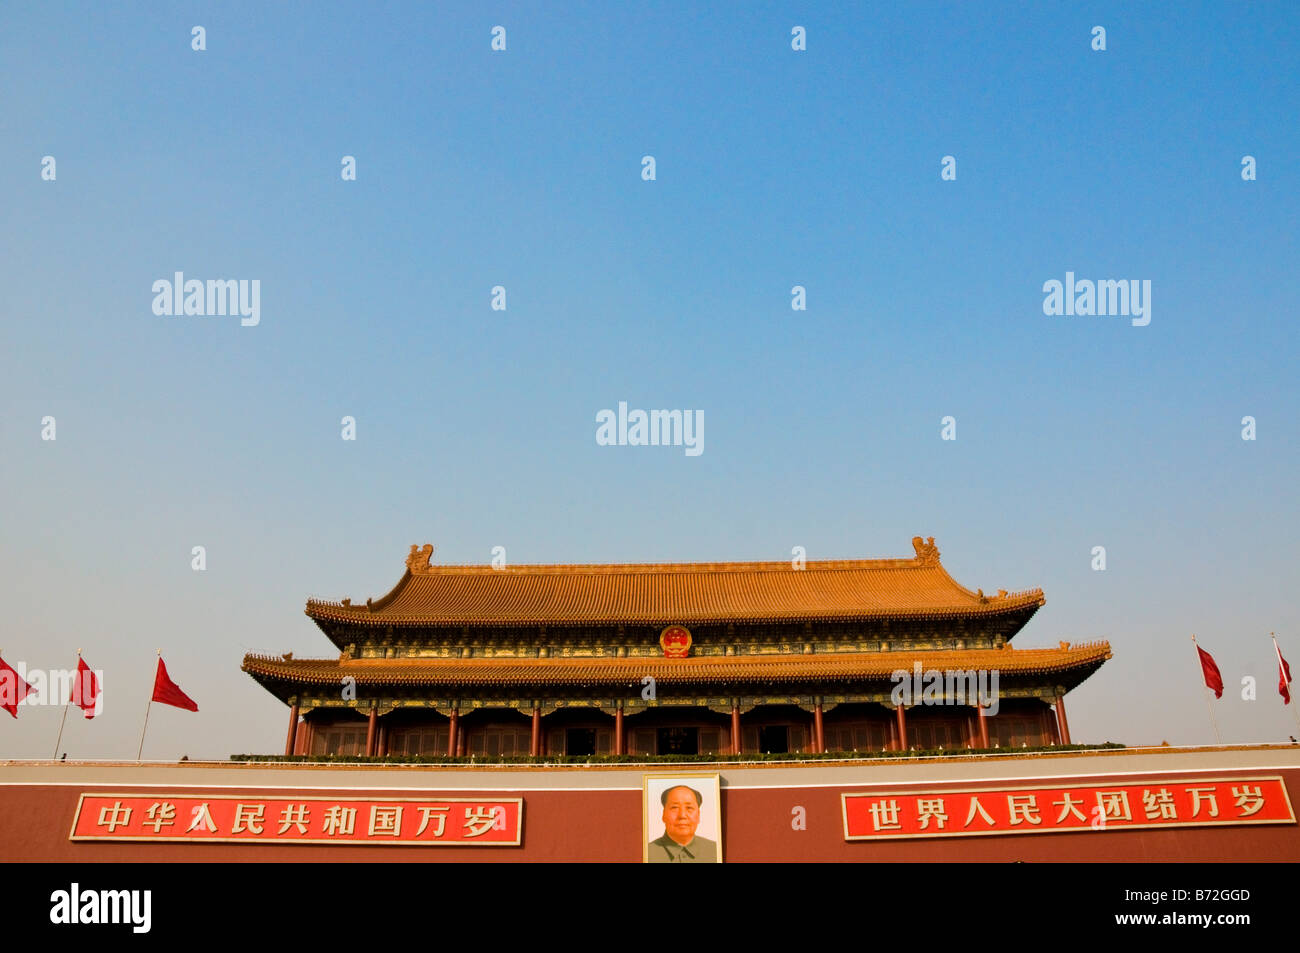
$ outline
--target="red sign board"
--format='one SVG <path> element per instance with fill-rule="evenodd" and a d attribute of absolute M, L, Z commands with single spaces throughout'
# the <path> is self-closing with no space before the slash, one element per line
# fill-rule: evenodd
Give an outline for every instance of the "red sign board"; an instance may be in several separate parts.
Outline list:
<path fill-rule="evenodd" d="M 331 844 L 455 846 L 519 846 L 522 840 L 523 798 L 474 798 L 409 799 L 187 794 L 84 794 L 80 797 L 70 837 L 74 841 L 92 840 Z"/>
<path fill-rule="evenodd" d="M 1257 824 L 1294 824 L 1296 820 L 1282 777 L 1254 778 L 1126 781 L 1096 786 L 1030 787 L 1021 786 L 918 793 L 842 793 L 845 840 L 864 840 L 1017 834 Z"/>

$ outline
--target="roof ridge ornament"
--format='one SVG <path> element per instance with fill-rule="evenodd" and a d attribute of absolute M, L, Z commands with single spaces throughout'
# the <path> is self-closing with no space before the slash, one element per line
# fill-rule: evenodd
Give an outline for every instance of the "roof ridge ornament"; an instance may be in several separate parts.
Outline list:
<path fill-rule="evenodd" d="M 940 554 L 934 542 L 933 535 L 924 541 L 920 535 L 912 538 L 912 544 L 915 551 L 917 564 L 924 566 L 938 566 L 940 562 Z"/>
<path fill-rule="evenodd" d="M 410 552 L 406 559 L 407 570 L 413 575 L 429 574 L 433 571 L 430 562 L 434 552 L 434 546 L 426 543 L 422 548 L 413 543 L 410 548 Z"/>

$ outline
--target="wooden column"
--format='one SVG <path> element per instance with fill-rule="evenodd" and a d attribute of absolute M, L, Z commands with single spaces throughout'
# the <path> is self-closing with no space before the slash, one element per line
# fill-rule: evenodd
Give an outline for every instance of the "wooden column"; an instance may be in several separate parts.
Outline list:
<path fill-rule="evenodd" d="M 455 757 L 458 752 L 458 710 L 454 707 L 451 712 L 449 722 L 448 757 Z"/>
<path fill-rule="evenodd" d="M 304 733 L 303 754 L 309 756 L 313 755 L 315 732 L 314 724 L 304 716 Z"/>
<path fill-rule="evenodd" d="M 616 709 L 615 720 L 614 754 L 621 755 L 624 753 L 624 730 L 623 709 L 622 702 L 619 701 Z"/>
<path fill-rule="evenodd" d="M 732 753 L 738 755 L 742 753 L 743 746 L 741 732 L 740 713 L 737 701 L 733 702 L 731 713 L 731 727 Z"/>
<path fill-rule="evenodd" d="M 385 758 L 388 754 L 388 727 L 386 723 L 379 724 L 379 734 L 377 755 Z"/>
<path fill-rule="evenodd" d="M 986 749 L 990 748 L 987 716 L 983 707 L 978 705 L 976 706 L 978 721 L 980 747 Z"/>
<path fill-rule="evenodd" d="M 285 755 L 288 756 L 295 754 L 295 744 L 298 725 L 299 713 L 299 706 L 297 701 L 295 700 L 291 707 L 288 732 L 286 743 Z"/>
<path fill-rule="evenodd" d="M 377 741 L 377 710 L 373 705 L 369 713 L 366 746 L 366 756 L 372 756 L 375 754 Z"/>
<path fill-rule="evenodd" d="M 905 718 L 905 706 L 901 705 L 896 706 L 897 742 L 897 751 L 908 751 L 908 745 Z"/>
<path fill-rule="evenodd" d="M 816 753 L 824 753 L 825 749 L 823 712 L 821 700 L 819 699 L 815 702 L 814 715 L 814 749 Z"/>
<path fill-rule="evenodd" d="M 1067 745 L 1071 744 L 1067 718 L 1064 703 L 1064 696 L 1062 695 L 1056 698 L 1056 715 L 1062 744 Z"/>
<path fill-rule="evenodd" d="M 541 747 L 541 718 L 540 707 L 534 704 L 532 711 L 530 755 L 534 757 L 538 757 L 542 754 Z"/>

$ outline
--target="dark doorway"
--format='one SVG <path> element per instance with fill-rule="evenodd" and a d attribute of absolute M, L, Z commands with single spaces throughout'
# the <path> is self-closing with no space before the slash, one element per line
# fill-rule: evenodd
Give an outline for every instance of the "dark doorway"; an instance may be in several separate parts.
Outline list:
<path fill-rule="evenodd" d="M 775 725 L 771 726 L 761 726 L 759 733 L 759 747 L 761 753 L 787 753 L 789 749 L 789 739 L 788 726 L 782 725 Z"/>
<path fill-rule="evenodd" d="M 698 736 L 698 729 L 693 727 L 689 728 L 674 727 L 658 729 L 658 754 L 671 754 L 694 755 L 699 753 Z"/>
<path fill-rule="evenodd" d="M 595 729 L 579 728 L 568 728 L 566 732 L 566 754 L 583 756 L 596 754 Z"/>

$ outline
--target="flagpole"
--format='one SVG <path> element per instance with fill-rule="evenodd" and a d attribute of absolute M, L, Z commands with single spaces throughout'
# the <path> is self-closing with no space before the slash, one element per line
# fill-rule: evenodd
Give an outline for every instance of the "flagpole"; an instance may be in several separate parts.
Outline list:
<path fill-rule="evenodd" d="M 56 761 L 58 758 L 58 752 L 61 745 L 61 738 L 66 721 L 67 712 L 70 702 L 65 704 L 58 735 L 56 739 L 56 746 L 53 757 Z"/>
<path fill-rule="evenodd" d="M 1297 726 L 1300 727 L 1300 708 L 1294 704 L 1294 694 L 1291 687 L 1295 682 L 1286 678 L 1287 668 L 1284 664 L 1276 638 L 1275 634 L 1271 632 L 1270 635 L 1274 645 L 1279 665 L 1279 674 L 1281 678 L 1287 684 L 1288 692 L 1292 697 L 1293 705 L 1293 714 L 1297 722 Z"/>
<path fill-rule="evenodd" d="M 153 698 L 153 693 L 151 689 L 150 699 L 146 709 L 146 714 L 139 748 L 137 756 L 137 761 L 141 761 L 146 729 Z M 161 649 L 157 654 L 160 659 L 161 656 Z M 157 680 L 155 676 L 155 681 Z"/>
<path fill-rule="evenodd" d="M 147 730 L 147 723 L 152 702 L 152 696 L 149 703 L 147 706 L 146 711 L 140 744 L 137 756 L 137 761 L 140 761 L 142 757 L 142 751 L 145 738 L 145 733 Z"/>
<path fill-rule="evenodd" d="M 53 757 L 57 762 L 59 749 L 61 745 L 61 738 L 66 721 L 66 715 L 72 699 L 70 698 L 65 704 L 58 735 L 56 739 L 56 747 Z M 78 660 L 81 656 L 81 649 L 77 650 Z M 76 684 L 74 679 L 74 685 Z"/>
<path fill-rule="evenodd" d="M 1222 745 L 1221 737 L 1210 701 L 1210 689 L 1205 683 L 1205 678 L 1203 666 L 1200 658 L 1199 645 L 1193 633 L 1192 640 L 1198 651 L 1198 667 L 1202 672 L 1202 679 L 1203 689 L 1208 712 L 1214 729 L 1217 744 Z"/>

